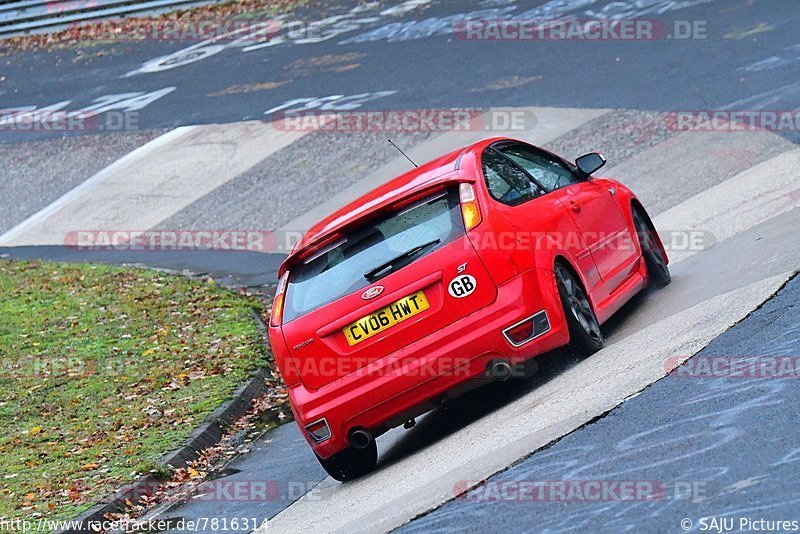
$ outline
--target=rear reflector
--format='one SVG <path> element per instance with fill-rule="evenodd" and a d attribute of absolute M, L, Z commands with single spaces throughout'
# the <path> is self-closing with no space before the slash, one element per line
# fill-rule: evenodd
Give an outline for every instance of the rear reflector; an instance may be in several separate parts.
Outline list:
<path fill-rule="evenodd" d="M 309 436 L 314 443 L 319 443 L 328 439 L 331 437 L 331 432 L 326 419 L 323 418 L 308 425 L 305 428 Z"/>
<path fill-rule="evenodd" d="M 503 330 L 503 333 L 506 338 L 513 346 L 517 347 L 522 345 L 549 331 L 550 327 L 546 312 L 543 310 Z"/>
<path fill-rule="evenodd" d="M 505 331 L 506 337 L 513 343 L 519 344 L 532 337 L 533 335 L 533 323 L 531 320 L 527 320 L 520 324 L 512 327 Z"/>

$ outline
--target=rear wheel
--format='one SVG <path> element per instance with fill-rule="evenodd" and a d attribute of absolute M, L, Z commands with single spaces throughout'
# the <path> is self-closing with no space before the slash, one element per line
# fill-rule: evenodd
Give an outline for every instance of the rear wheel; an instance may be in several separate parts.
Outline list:
<path fill-rule="evenodd" d="M 581 356 L 588 356 L 603 348 L 604 340 L 598 321 L 582 285 L 572 273 L 563 264 L 556 264 L 555 273 L 559 294 L 569 330 L 571 347 L 577 351 Z"/>
<path fill-rule="evenodd" d="M 634 223 L 646 266 L 649 283 L 655 287 L 663 287 L 670 283 L 671 277 L 667 263 L 661 248 L 653 239 L 656 239 L 655 230 L 648 221 L 647 217 L 641 213 L 641 209 L 633 209 L 633 216 Z"/>
<path fill-rule="evenodd" d="M 326 459 L 321 458 L 317 456 L 318 461 L 329 475 L 336 480 L 342 482 L 353 480 L 366 474 L 373 470 L 377 464 L 377 447 L 376 442 L 373 438 L 365 449 L 358 449 L 350 447 Z"/>

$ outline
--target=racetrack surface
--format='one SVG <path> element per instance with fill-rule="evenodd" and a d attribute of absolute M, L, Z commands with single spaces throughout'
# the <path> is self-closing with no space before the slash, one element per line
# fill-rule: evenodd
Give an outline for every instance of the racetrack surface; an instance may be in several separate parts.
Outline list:
<path fill-rule="evenodd" d="M 734 357 L 764 358 L 796 356 L 800 350 L 800 279 L 794 278 L 772 299 L 732 329 L 719 336 L 672 375 L 657 382 L 598 421 L 579 430 L 490 479 L 483 486 L 404 526 L 399 532 L 453 532 L 510 530 L 515 531 L 558 532 L 590 529 L 594 532 L 616 532 L 641 529 L 644 524 L 649 531 L 670 532 L 680 530 L 681 520 L 689 519 L 697 532 L 701 527 L 700 519 L 728 516 L 757 517 L 773 520 L 794 518 L 800 497 L 794 482 L 800 474 L 796 436 L 798 381 L 790 377 L 772 379 L 755 376 L 727 377 L 693 376 L 691 369 L 700 369 L 702 363 Z M 499 491 L 505 483 L 510 490 L 513 482 L 552 480 L 610 480 L 661 481 L 666 493 L 654 502 L 608 501 L 596 502 L 534 501 L 509 493 L 507 502 Z"/>
<path fill-rule="evenodd" d="M 4 67 L 0 108 L 70 101 L 64 109 L 79 109 L 102 95 L 131 93 L 115 102 L 119 109 L 137 111 L 141 130 L 71 134 L 1 132 L 1 153 L 15 164 L 3 167 L 1 255 L 87 261 L 132 262 L 202 273 L 257 290 L 270 285 L 286 246 L 280 243 L 257 252 L 87 252 L 64 246 L 70 230 L 275 230 L 282 236 L 296 235 L 322 216 L 410 167 L 385 141 L 385 132 L 291 132 L 264 122 L 266 111 L 298 98 L 294 109 L 324 97 L 334 107 L 383 110 L 476 107 L 490 114 L 513 107 L 534 118 L 521 129 L 390 133 L 418 163 L 485 136 L 507 134 L 544 146 L 571 158 L 597 148 L 610 158 L 602 174 L 618 178 L 639 194 L 669 244 L 674 282 L 665 289 L 637 297 L 604 327 L 609 345 L 583 362 L 560 353 L 545 356 L 533 378 L 486 386 L 420 419 L 415 429 L 393 431 L 379 439 L 380 469 L 348 485 L 327 480 L 294 424 L 267 434 L 234 464 L 229 480 L 273 480 L 281 490 L 280 497 L 264 502 L 196 500 L 158 511 L 160 517 L 268 517 L 267 531 L 384 531 L 394 529 L 549 530 L 634 528 L 677 532 L 678 509 L 694 520 L 703 514 L 763 513 L 786 520 L 794 501 L 792 451 L 780 457 L 781 429 L 798 424 L 796 398 L 787 382 L 665 377 L 672 366 L 697 354 L 752 356 L 796 353 L 796 280 L 752 316 L 800 267 L 800 179 L 796 131 L 682 132 L 669 128 L 668 114 L 686 109 L 783 110 L 800 108 L 796 25 L 799 14 L 789 3 L 766 0 L 662 2 L 541 2 L 459 2 L 430 0 L 393 11 L 389 3 L 370 3 L 359 12 L 350 4 L 298 12 L 299 19 L 318 20 L 332 15 L 370 21 L 316 44 L 289 42 L 251 50 L 229 43 L 188 64 L 176 60 L 188 44 L 155 42 L 100 47 L 105 55 L 72 63 L 69 51 L 15 54 Z M 707 23 L 708 39 L 637 42 L 472 42 L 453 38 L 452 25 L 466 12 L 477 18 L 518 16 L 534 8 L 550 16 L 584 18 L 591 14 Z M 699 483 L 713 496 L 699 503 L 666 499 L 653 503 L 488 503 L 451 499 L 481 481 L 617 477 Z M 691 459 L 649 468 L 666 454 L 662 447 L 631 448 L 631 474 L 620 474 L 620 450 L 636 435 L 687 453 Z M 701 400 L 720 390 L 724 402 L 754 407 L 717 418 L 700 418 L 719 406 Z M 75 146 L 95 160 L 75 165 Z M 62 184 L 50 188 L 60 168 L 70 169 Z M 47 143 L 47 161 L 35 160 L 40 142 Z M 685 247 L 687 234 L 700 236 L 700 247 Z M 704 451 L 702 445 L 717 437 L 730 439 Z M 674 443 L 663 436 L 673 428 L 679 434 Z M 149 61 L 172 53 L 173 62 Z M 764 450 L 765 457 L 754 463 L 750 456 Z"/>
<path fill-rule="evenodd" d="M 308 31 L 259 44 L 241 34 L 223 35 L 212 42 L 151 40 L 82 47 L 79 56 L 74 50 L 33 51 L 4 58 L 0 96 L 3 108 L 64 104 L 58 109 L 83 110 L 101 107 L 136 111 L 136 123 L 128 126 L 144 129 L 268 118 L 269 110 L 290 109 L 321 97 L 334 107 L 360 103 L 363 109 L 398 109 L 506 106 L 547 106 L 659 110 L 756 109 L 793 109 L 800 92 L 796 27 L 799 14 L 792 3 L 779 0 L 735 0 L 555 1 L 486 0 L 471 2 L 456 0 L 410 0 L 396 4 L 388 2 L 339 2 L 301 9 L 279 22 L 289 28 L 300 22 Z M 588 41 L 504 41 L 463 39 L 453 34 L 456 23 L 467 19 L 634 19 L 650 20 L 675 38 L 681 36 L 674 23 L 700 22 L 698 38 Z M 0 132 L 0 141 L 59 135 L 46 132 Z M 110 130 L 126 126 L 103 119 L 95 127 Z"/>

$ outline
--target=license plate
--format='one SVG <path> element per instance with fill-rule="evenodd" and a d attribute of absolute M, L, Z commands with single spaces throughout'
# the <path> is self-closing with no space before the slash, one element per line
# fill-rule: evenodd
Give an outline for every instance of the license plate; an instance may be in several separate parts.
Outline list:
<path fill-rule="evenodd" d="M 403 321 L 420 313 L 429 308 L 429 304 L 423 292 L 419 291 L 403 298 L 373 313 L 362 318 L 342 330 L 349 345 L 353 346 L 369 338 L 382 332 Z"/>

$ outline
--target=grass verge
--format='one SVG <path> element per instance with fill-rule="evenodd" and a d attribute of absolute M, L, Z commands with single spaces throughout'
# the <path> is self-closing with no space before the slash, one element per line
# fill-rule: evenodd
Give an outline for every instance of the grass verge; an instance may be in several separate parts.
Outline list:
<path fill-rule="evenodd" d="M 47 517 L 57 519 L 72 518 L 118 487 L 156 469 L 160 456 L 177 448 L 195 427 L 268 358 L 268 350 L 253 318 L 253 308 L 261 313 L 261 302 L 216 286 L 211 282 L 146 270 L 97 265 L 74 265 L 40 262 L 0 261 L 0 482 L 0 518 Z"/>

